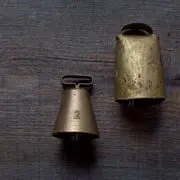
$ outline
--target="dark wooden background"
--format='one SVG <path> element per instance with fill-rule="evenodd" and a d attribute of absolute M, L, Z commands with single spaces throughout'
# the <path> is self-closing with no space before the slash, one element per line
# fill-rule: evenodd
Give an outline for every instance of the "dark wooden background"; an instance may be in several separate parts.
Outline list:
<path fill-rule="evenodd" d="M 0 180 L 40 180 L 62 179 L 73 180 L 87 179 L 100 180 L 156 180 L 180 180 L 180 174 L 180 0 L 174 0 L 63 0 L 5 0 L 0 2 L 0 123 Z M 147 112 L 145 117 L 139 122 L 135 116 L 133 120 L 129 120 L 128 116 L 123 113 L 120 105 L 114 102 L 114 58 L 115 38 L 123 25 L 132 22 L 143 22 L 149 24 L 160 37 L 162 53 L 162 59 L 165 72 L 167 99 L 159 107 L 155 107 L 158 113 L 156 117 Z M 88 74 L 94 76 L 94 92 L 92 96 L 92 101 L 101 135 L 101 139 L 94 141 L 92 147 L 83 147 L 79 149 L 65 146 L 60 140 L 51 137 L 52 130 L 60 104 L 61 92 L 60 78 L 63 74 L 75 73 Z"/>

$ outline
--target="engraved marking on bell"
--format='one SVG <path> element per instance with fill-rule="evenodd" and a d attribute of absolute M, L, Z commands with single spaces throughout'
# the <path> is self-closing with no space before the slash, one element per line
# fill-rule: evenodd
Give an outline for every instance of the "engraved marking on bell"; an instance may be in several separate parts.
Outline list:
<path fill-rule="evenodd" d="M 73 119 L 80 119 L 80 111 L 79 110 L 75 110 L 74 113 Z"/>

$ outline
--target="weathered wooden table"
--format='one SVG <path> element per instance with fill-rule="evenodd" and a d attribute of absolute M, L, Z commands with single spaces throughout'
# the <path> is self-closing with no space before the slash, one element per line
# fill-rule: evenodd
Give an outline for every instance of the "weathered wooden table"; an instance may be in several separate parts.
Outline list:
<path fill-rule="evenodd" d="M 43 179 L 41 180 L 62 179 L 72 180 L 77 179 L 110 180 L 114 179 L 135 180 L 147 180 L 151 179 L 176 180 L 180 179 L 180 58 L 180 0 L 120 0 L 106 0 L 102 1 L 98 0 L 89 1 L 75 0 L 71 1 L 51 0 L 7 0 L 0 2 L 0 122 L 0 180 L 6 180 Z M 115 37 L 119 32 L 122 26 L 131 22 L 143 22 L 149 24 L 160 37 L 162 53 L 162 57 L 165 73 L 167 98 L 157 110 L 159 116 L 154 116 L 149 113 L 140 121 L 135 118 L 131 121 L 122 111 L 121 106 L 114 101 L 114 59 Z M 52 130 L 60 104 L 61 88 L 60 79 L 63 74 L 75 73 L 88 74 L 94 76 L 94 90 L 92 101 L 96 116 L 101 138 L 93 143 L 94 148 L 88 147 L 74 150 L 63 145 L 61 141 L 51 137 Z"/>

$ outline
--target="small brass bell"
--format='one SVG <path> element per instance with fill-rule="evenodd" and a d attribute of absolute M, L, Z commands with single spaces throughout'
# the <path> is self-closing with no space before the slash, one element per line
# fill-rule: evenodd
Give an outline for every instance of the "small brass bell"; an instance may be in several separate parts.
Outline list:
<path fill-rule="evenodd" d="M 148 25 L 140 23 L 133 23 L 127 25 L 123 27 L 120 34 L 116 38 L 116 57 L 115 92 L 115 101 L 128 100 L 153 100 L 153 102 L 159 102 L 165 99 L 164 81 L 164 77 L 162 65 L 161 60 L 159 40 L 158 36 L 154 34 L 152 29 Z"/>
<path fill-rule="evenodd" d="M 73 141 L 90 140 L 94 139 L 99 137 L 99 133 L 97 125 L 95 120 L 95 116 L 93 110 L 89 93 L 90 89 L 91 90 L 93 83 L 92 84 L 92 79 L 90 76 L 76 75 L 67 75 L 62 77 L 62 84 L 64 88 L 63 96 L 60 109 L 54 127 L 52 135 L 55 137 Z"/>

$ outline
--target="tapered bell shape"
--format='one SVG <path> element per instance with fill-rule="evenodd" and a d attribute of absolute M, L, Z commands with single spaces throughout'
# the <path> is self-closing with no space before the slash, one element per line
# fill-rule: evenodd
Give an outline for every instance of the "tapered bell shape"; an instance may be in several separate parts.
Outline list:
<path fill-rule="evenodd" d="M 156 102 L 160 102 L 165 99 L 164 78 L 164 74 L 163 67 L 161 61 L 159 38 L 153 31 L 151 27 L 145 24 L 139 23 L 133 23 L 127 25 L 123 27 L 120 34 L 116 38 L 116 65 L 115 71 L 116 69 L 115 76 L 115 101 L 137 100 L 146 100 Z"/>
<path fill-rule="evenodd" d="M 99 137 L 99 133 L 95 118 L 95 116 L 93 110 L 89 93 L 87 89 L 78 87 L 79 88 L 68 88 L 64 90 L 63 96 L 60 109 L 54 126 L 53 133 L 52 135 L 55 137 L 73 141 L 86 140 L 90 140 Z"/>

